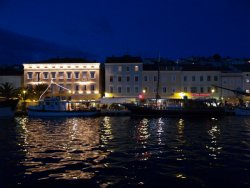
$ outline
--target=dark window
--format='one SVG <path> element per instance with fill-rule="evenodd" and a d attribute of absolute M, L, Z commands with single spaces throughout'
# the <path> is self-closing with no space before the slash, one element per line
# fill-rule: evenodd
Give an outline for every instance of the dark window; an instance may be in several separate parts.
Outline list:
<path fill-rule="evenodd" d="M 131 81 L 130 80 L 130 77 L 128 75 L 126 78 L 127 82 Z"/>
<path fill-rule="evenodd" d="M 191 87 L 191 93 L 197 93 L 197 88 L 195 87 Z"/>
<path fill-rule="evenodd" d="M 110 82 L 113 82 L 113 76 L 110 76 Z"/>
<path fill-rule="evenodd" d="M 187 80 L 187 76 L 184 76 L 183 79 L 185 83 Z"/>
<path fill-rule="evenodd" d="M 138 82 L 138 76 L 135 76 L 135 82 Z"/>
<path fill-rule="evenodd" d="M 195 81 L 195 76 L 192 76 L 192 81 Z"/>
<path fill-rule="evenodd" d="M 207 76 L 207 81 L 211 81 L 211 76 Z"/>

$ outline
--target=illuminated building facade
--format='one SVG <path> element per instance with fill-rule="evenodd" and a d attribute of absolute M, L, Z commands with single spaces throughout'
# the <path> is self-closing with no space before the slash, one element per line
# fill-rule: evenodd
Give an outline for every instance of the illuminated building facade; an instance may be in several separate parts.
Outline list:
<path fill-rule="evenodd" d="M 32 87 L 39 84 L 45 84 L 49 85 L 52 81 L 57 84 L 61 86 L 60 88 L 53 83 L 48 93 L 55 95 L 70 95 L 73 100 L 95 100 L 101 97 L 100 76 L 100 63 L 95 62 L 91 63 L 80 59 L 57 59 L 55 60 L 49 60 L 44 62 L 34 63 L 29 63 L 23 64 L 24 68 L 24 87 Z"/>
<path fill-rule="evenodd" d="M 132 99 L 138 98 L 138 95 L 141 93 L 142 89 L 142 64 L 143 66 L 142 59 L 139 57 L 133 57 L 129 56 L 125 55 L 127 56 L 117 57 L 110 57 L 106 59 L 105 66 L 105 98 L 110 98 L 115 100 L 115 99 L 119 98 L 124 101 Z"/>

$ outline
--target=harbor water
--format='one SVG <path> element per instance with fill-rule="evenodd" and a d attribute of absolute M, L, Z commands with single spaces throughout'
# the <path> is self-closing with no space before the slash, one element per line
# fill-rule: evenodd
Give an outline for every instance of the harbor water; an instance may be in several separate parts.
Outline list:
<path fill-rule="evenodd" d="M 24 116 L 9 120 L 0 120 L 0 187 L 99 187 L 103 188 L 108 187 L 250 187 L 250 117 L 226 117 L 219 119 L 210 118 L 206 119 L 154 118 L 110 117 L 80 118 L 51 118 L 47 119 L 31 118 Z"/>

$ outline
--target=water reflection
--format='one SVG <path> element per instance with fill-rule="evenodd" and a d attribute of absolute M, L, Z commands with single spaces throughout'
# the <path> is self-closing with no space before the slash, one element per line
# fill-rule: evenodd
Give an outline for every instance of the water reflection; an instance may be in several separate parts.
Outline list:
<path fill-rule="evenodd" d="M 95 167 L 110 153 L 99 149 L 100 139 L 100 128 L 100 119 L 95 119 L 73 118 L 52 120 L 50 119 L 34 119 L 20 118 L 18 121 L 23 130 L 23 138 L 24 142 L 23 149 L 26 155 L 25 159 L 20 163 L 27 168 L 25 174 L 41 173 L 46 172 L 44 177 L 39 178 L 42 179 L 52 178 L 59 179 L 89 179 L 96 175 L 90 169 Z M 70 167 L 78 166 L 76 170 L 70 170 Z"/>
<path fill-rule="evenodd" d="M 217 126 L 217 121 L 216 119 L 212 119 L 211 126 L 211 128 L 207 131 L 209 136 L 210 136 L 210 143 L 206 145 L 206 149 L 207 148 L 209 152 L 209 156 L 210 156 L 214 159 L 216 160 L 220 154 L 222 149 L 223 148 L 219 145 L 218 140 L 219 135 L 220 137 L 220 130 L 218 124 Z"/>
<path fill-rule="evenodd" d="M 151 155 L 151 153 L 147 148 L 147 143 L 150 136 L 149 129 L 149 121 L 147 118 L 143 118 L 136 127 L 136 135 L 135 133 L 136 140 L 139 146 L 138 151 L 140 151 L 141 152 L 137 152 L 136 157 L 140 160 L 148 160 Z"/>
<path fill-rule="evenodd" d="M 177 132 L 176 136 L 177 144 L 175 148 L 175 149 L 177 153 L 177 155 L 176 160 L 179 161 L 186 160 L 186 157 L 184 153 L 183 148 L 186 142 L 184 135 L 184 119 L 179 119 L 177 122 Z M 179 179 L 179 176 L 178 177 Z"/>

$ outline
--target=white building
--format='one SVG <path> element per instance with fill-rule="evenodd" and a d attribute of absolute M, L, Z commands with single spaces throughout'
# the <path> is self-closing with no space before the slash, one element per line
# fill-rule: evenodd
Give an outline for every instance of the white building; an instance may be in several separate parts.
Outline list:
<path fill-rule="evenodd" d="M 52 88 L 49 90 L 55 95 L 71 95 L 72 99 L 79 100 L 95 100 L 100 98 L 101 94 L 101 90 L 100 83 L 101 83 L 100 76 L 100 63 L 94 62 L 87 62 L 81 59 L 55 59 L 36 63 L 27 63 L 23 64 L 24 68 L 24 87 L 32 87 L 38 84 L 45 84 L 50 85 L 51 81 L 63 87 L 59 87 L 52 83 Z"/>

